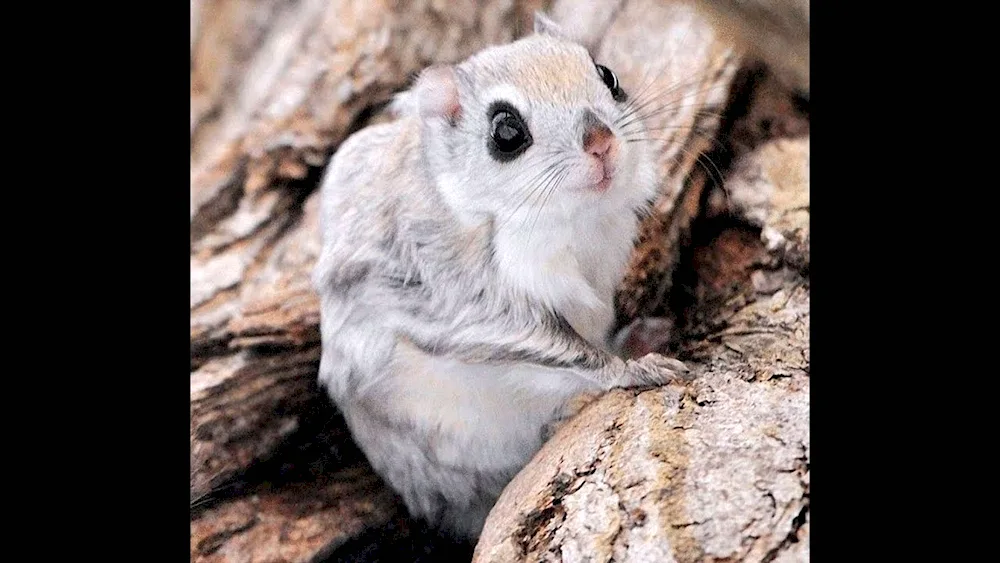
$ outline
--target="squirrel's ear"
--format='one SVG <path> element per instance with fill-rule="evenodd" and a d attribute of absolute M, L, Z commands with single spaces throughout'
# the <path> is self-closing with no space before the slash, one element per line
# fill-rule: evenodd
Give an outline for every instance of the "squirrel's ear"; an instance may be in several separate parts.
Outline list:
<path fill-rule="evenodd" d="M 543 34 L 553 36 L 560 38 L 564 38 L 564 33 L 560 25 L 551 19 L 541 11 L 536 11 L 534 15 L 534 32 L 538 34 Z"/>
<path fill-rule="evenodd" d="M 439 117 L 447 119 L 450 123 L 455 124 L 461 113 L 461 106 L 459 100 L 457 80 L 454 67 L 442 65 L 434 65 L 423 70 L 417 79 L 413 90 L 415 95 L 419 115 L 424 118 L 431 117 Z"/>

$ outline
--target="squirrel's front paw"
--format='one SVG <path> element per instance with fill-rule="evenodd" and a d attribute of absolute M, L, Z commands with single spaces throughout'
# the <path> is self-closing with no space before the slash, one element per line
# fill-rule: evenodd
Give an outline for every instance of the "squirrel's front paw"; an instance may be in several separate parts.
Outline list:
<path fill-rule="evenodd" d="M 660 386 L 671 382 L 688 381 L 691 377 L 691 371 L 683 362 L 655 353 L 650 353 L 636 360 L 627 360 L 625 373 L 621 383 L 615 386 L 625 387 Z"/>

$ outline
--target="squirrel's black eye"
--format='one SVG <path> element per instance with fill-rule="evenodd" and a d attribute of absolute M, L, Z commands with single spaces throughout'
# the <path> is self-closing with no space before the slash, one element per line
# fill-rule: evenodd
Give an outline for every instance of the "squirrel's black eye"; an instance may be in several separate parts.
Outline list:
<path fill-rule="evenodd" d="M 491 106 L 491 123 L 489 147 L 491 156 L 496 160 L 502 162 L 508 162 L 516 158 L 526 150 L 532 143 L 532 139 L 527 127 L 517 110 L 508 104 L 499 102 Z"/>
<path fill-rule="evenodd" d="M 619 102 L 625 101 L 626 97 L 625 93 L 621 88 L 616 75 L 610 69 L 597 63 L 596 68 L 603 82 L 609 89 L 614 99 Z"/>

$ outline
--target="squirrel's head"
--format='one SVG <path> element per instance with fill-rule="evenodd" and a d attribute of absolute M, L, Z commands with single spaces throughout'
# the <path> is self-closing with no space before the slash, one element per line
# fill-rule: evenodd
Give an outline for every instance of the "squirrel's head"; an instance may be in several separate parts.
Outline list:
<path fill-rule="evenodd" d="M 420 74 L 411 92 L 421 124 L 421 141 L 429 172 L 449 204 L 460 216 L 477 219 L 487 215 L 518 228 L 524 221 L 566 220 L 584 209 L 638 209 L 654 198 L 656 187 L 655 167 L 646 142 L 632 142 L 645 136 L 643 125 L 628 105 L 628 92 L 611 69 L 594 60 L 586 48 L 566 37 L 555 23 L 539 13 L 535 18 L 535 33 L 510 44 L 489 47 L 455 66 L 432 66 Z"/>

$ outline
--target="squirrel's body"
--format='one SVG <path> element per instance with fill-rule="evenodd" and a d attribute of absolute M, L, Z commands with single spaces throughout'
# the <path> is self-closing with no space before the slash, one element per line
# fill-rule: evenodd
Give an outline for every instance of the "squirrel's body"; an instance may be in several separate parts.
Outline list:
<path fill-rule="evenodd" d="M 656 194 L 656 174 L 645 144 L 623 142 L 642 125 L 628 122 L 617 90 L 609 90 L 612 75 L 596 68 L 584 49 L 547 32 L 484 51 L 459 66 L 427 70 L 400 106 L 411 108 L 397 121 L 368 128 L 350 137 L 336 153 L 322 186 L 323 249 L 314 277 L 321 299 L 323 352 L 319 378 L 344 415 L 354 437 L 374 467 L 402 497 L 412 513 L 468 537 L 476 537 L 499 492 L 541 446 L 544 431 L 571 397 L 582 392 L 665 382 L 684 370 L 681 363 L 656 355 L 626 362 L 607 351 L 606 342 L 613 318 L 613 295 L 626 267 L 641 212 Z"/>

